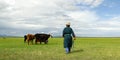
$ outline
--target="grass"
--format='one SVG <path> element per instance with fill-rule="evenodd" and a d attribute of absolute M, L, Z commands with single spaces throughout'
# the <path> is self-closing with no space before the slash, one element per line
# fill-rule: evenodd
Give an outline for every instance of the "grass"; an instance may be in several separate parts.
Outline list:
<path fill-rule="evenodd" d="M 7 39 L 0 38 L 0 60 L 119 60 L 120 58 L 120 38 L 77 38 L 75 42 L 74 43 L 74 47 L 72 48 L 72 52 L 69 54 L 65 54 L 65 51 L 63 47 L 63 38 L 51 38 L 49 39 L 49 43 L 47 44 L 43 44 L 45 43 L 34 45 L 36 44 L 32 45 L 27 45 L 27 43 L 24 43 L 23 38 L 5 38 Z"/>

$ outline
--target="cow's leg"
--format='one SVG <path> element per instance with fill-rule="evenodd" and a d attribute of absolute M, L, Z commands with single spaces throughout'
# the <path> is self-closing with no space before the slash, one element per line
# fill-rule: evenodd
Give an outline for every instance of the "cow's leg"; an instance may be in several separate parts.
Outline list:
<path fill-rule="evenodd" d="M 48 40 L 46 40 L 46 43 L 48 43 Z"/>
<path fill-rule="evenodd" d="M 46 42 L 48 43 L 48 39 Z"/>
<path fill-rule="evenodd" d="M 31 44 L 33 45 L 33 40 L 31 40 Z"/>
<path fill-rule="evenodd" d="M 46 41 L 44 41 L 44 44 L 46 44 Z"/>
<path fill-rule="evenodd" d="M 42 43 L 40 40 L 40 45 Z"/>
<path fill-rule="evenodd" d="M 42 41 L 40 41 L 40 43 L 41 45 Z"/>
<path fill-rule="evenodd" d="M 29 40 L 27 40 L 28 42 L 28 46 L 29 44 Z"/>
<path fill-rule="evenodd" d="M 46 45 L 48 41 L 49 40 L 47 40 L 43 42 L 45 43 Z"/>
<path fill-rule="evenodd" d="M 35 41 L 35 44 L 37 44 L 37 38 Z"/>

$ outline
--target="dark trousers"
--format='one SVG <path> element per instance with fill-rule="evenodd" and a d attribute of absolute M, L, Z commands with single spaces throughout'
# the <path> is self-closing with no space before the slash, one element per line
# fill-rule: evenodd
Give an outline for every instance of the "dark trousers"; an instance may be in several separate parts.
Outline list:
<path fill-rule="evenodd" d="M 69 52 L 71 52 L 71 48 L 69 46 L 68 50 L 69 48 Z"/>
<path fill-rule="evenodd" d="M 70 48 L 66 48 L 66 53 L 67 53 L 71 52 L 71 48 L 69 47 Z"/>

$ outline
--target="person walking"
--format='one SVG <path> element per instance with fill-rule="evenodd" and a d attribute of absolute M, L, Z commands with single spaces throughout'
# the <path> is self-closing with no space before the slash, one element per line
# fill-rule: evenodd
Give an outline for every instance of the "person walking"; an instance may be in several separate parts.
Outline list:
<path fill-rule="evenodd" d="M 70 22 L 69 21 L 66 25 L 66 26 L 63 30 L 62 37 L 63 35 L 64 41 L 64 46 L 66 53 L 70 53 L 71 52 L 72 44 L 74 43 L 71 41 L 76 39 L 76 37 L 73 30 L 70 26 Z"/>

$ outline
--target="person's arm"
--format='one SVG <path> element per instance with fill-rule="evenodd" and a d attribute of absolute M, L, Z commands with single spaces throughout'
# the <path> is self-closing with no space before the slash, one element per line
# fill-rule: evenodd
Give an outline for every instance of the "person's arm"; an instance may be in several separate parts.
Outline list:
<path fill-rule="evenodd" d="M 74 31 L 72 30 L 73 41 L 74 40 L 76 40 L 76 37 Z"/>
<path fill-rule="evenodd" d="M 64 32 L 65 28 L 62 33 L 62 37 L 64 37 Z"/>

